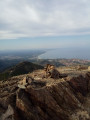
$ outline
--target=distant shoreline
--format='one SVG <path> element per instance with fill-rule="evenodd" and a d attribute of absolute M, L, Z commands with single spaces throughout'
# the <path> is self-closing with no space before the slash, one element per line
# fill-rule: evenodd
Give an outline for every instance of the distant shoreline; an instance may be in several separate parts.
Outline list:
<path fill-rule="evenodd" d="M 90 53 L 89 55 L 90 48 L 87 49 L 86 47 L 86 49 L 80 48 L 75 49 L 77 48 L 59 48 L 61 49 L 56 49 L 48 50 L 42 54 L 41 53 L 38 57 L 38 59 L 79 59 L 86 60 L 90 60 Z"/>

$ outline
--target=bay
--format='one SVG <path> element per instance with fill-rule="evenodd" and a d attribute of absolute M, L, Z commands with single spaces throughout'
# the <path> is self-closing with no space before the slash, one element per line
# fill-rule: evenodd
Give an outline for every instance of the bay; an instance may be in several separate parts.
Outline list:
<path fill-rule="evenodd" d="M 60 49 L 55 49 L 49 50 L 45 53 L 38 56 L 39 59 L 60 59 L 58 58 L 62 59 L 61 58 L 71 59 L 75 58 L 73 59 L 89 59 L 90 61 L 90 48 L 58 48 Z"/>

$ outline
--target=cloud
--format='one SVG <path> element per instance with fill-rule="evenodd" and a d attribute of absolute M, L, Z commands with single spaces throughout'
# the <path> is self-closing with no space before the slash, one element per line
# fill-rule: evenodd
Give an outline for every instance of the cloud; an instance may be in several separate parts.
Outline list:
<path fill-rule="evenodd" d="M 29 37 L 46 36 L 50 36 L 69 35 L 90 34 L 90 0 L 62 0 L 39 0 L 1 0 L 0 3 L 0 39 L 14 39 L 22 37 Z"/>

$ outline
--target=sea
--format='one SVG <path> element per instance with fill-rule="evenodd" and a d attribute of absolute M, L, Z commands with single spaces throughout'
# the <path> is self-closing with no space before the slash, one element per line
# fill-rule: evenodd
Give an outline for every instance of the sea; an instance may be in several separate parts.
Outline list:
<path fill-rule="evenodd" d="M 64 59 L 62 58 L 67 59 L 83 59 L 90 60 L 90 48 L 59 48 L 57 49 L 47 50 L 45 53 L 38 56 L 38 59 Z"/>

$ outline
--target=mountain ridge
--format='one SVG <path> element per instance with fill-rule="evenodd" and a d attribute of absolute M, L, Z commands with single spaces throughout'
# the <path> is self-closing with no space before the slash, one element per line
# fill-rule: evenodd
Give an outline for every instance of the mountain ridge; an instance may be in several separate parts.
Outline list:
<path fill-rule="evenodd" d="M 86 70 L 78 70 L 76 74 L 78 76 L 74 75 L 75 70 L 73 67 L 73 75 L 72 77 L 69 73 L 68 76 L 66 78 L 58 79 L 48 78 L 44 78 L 41 76 L 45 73 L 44 72 L 43 70 L 38 70 L 28 74 L 18 76 L 10 78 L 6 81 L 0 81 L 0 112 L 1 120 L 5 120 L 6 118 L 10 120 L 12 120 L 12 118 L 15 120 L 52 120 L 82 120 L 89 120 L 90 118 L 90 71 Z M 18 83 L 23 80 L 27 79 L 28 76 L 28 80 L 29 84 L 24 88 L 22 88 L 18 87 Z M 9 112 L 8 117 L 6 113 L 8 113 L 7 111 L 11 111 Z M 72 71 L 67 68 L 65 68 L 68 69 L 70 73 Z M 64 72 L 66 73 L 65 69 L 64 67 Z M 79 71 L 79 75 L 78 73 Z"/>

